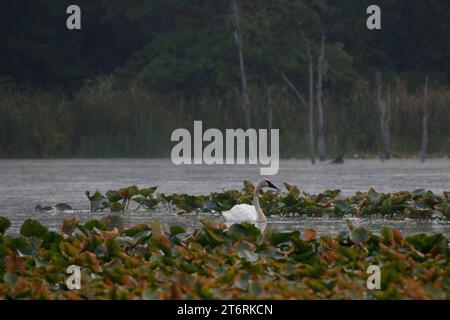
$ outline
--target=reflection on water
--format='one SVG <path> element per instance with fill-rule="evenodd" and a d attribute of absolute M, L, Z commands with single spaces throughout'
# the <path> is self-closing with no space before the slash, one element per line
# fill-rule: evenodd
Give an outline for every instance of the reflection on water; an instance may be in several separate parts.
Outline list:
<path fill-rule="evenodd" d="M 168 160 L 0 160 L 0 215 L 8 217 L 13 223 L 13 231 L 17 231 L 21 223 L 28 218 L 36 219 L 53 229 L 57 229 L 63 220 L 75 215 L 84 221 L 94 218 L 99 218 L 104 214 L 88 212 L 89 204 L 84 194 L 86 190 L 107 192 L 107 190 L 135 184 L 142 187 L 154 185 L 158 185 L 158 191 L 166 193 L 183 192 L 194 194 L 206 193 L 232 188 L 241 188 L 243 179 L 257 180 L 259 169 L 255 166 L 175 166 Z M 351 160 L 342 165 L 320 164 L 312 167 L 308 161 L 289 160 L 281 161 L 279 173 L 270 180 L 280 186 L 285 182 L 299 185 L 302 190 L 309 193 L 316 193 L 329 189 L 341 189 L 345 196 L 360 190 L 364 191 L 371 187 L 383 192 L 423 188 L 439 193 L 450 189 L 450 161 L 447 159 L 429 160 L 425 165 L 416 160 L 394 160 L 383 162 L 376 160 Z M 347 229 L 346 221 L 341 219 L 276 217 L 268 220 L 267 229 L 288 230 L 316 229 L 319 234 L 334 234 Z M 359 224 L 377 232 L 383 226 L 398 228 L 404 233 L 427 232 L 441 232 L 450 236 L 450 226 L 447 222 L 429 221 L 393 221 L 377 219 L 360 219 Z M 151 219 L 159 219 L 168 224 L 181 224 L 191 229 L 200 226 L 199 218 L 208 217 L 222 222 L 220 215 L 190 215 L 178 216 L 172 213 L 162 212 L 153 213 L 137 212 L 124 216 L 127 224 L 146 223 Z M 72 213 L 36 212 L 32 209 L 37 205 L 52 205 L 65 201 L 78 210 Z"/>

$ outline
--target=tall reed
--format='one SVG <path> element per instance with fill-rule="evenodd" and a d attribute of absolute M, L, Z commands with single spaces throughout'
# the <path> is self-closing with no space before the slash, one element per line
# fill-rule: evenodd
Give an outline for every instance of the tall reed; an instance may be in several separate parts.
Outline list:
<path fill-rule="evenodd" d="M 172 144 L 170 140 L 171 131 L 179 127 L 191 129 L 195 120 L 202 120 L 204 129 L 212 127 L 221 129 L 245 127 L 243 112 L 235 92 L 220 94 L 206 94 L 194 98 L 175 93 L 168 95 L 155 94 L 151 89 L 142 85 L 121 85 L 112 77 L 104 77 L 85 82 L 83 86 L 69 95 L 58 90 L 34 90 L 0 84 L 0 157 L 34 157 L 41 158 L 64 157 L 169 157 Z M 381 140 L 378 125 L 378 114 L 373 89 L 368 82 L 358 82 L 347 96 L 326 94 L 324 102 L 326 143 L 328 156 L 332 157 L 342 151 L 348 155 L 373 156 L 381 153 Z M 410 91 L 400 82 L 391 88 L 391 133 L 394 156 L 416 156 L 421 142 L 421 114 L 423 99 L 421 90 Z M 273 126 L 280 129 L 280 152 L 283 158 L 308 156 L 307 133 L 307 112 L 284 86 L 273 86 Z M 430 155 L 450 156 L 450 89 L 434 86 L 430 91 Z M 267 102 L 265 89 L 257 87 L 250 87 L 253 123 L 256 128 L 267 128 Z"/>

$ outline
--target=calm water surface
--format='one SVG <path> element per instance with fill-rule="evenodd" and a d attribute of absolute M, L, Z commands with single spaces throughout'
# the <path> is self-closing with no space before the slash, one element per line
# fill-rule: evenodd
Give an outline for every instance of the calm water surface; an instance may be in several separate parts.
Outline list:
<path fill-rule="evenodd" d="M 103 213 L 89 213 L 89 203 L 84 194 L 86 190 L 106 192 L 108 190 L 135 184 L 141 187 L 157 185 L 159 192 L 169 193 L 178 192 L 197 194 L 233 188 L 241 188 L 243 179 L 255 180 L 259 179 L 259 169 L 255 166 L 175 166 L 168 160 L 117 159 L 115 160 L 0 160 L 0 215 L 9 218 L 13 224 L 12 231 L 17 232 L 22 222 L 28 218 L 37 219 L 52 229 L 57 229 L 63 220 L 76 215 L 83 221 L 93 218 L 100 218 Z M 439 193 L 450 189 L 450 159 L 433 159 L 424 164 L 417 160 L 392 160 L 384 162 L 377 160 L 348 160 L 342 165 L 319 164 L 313 167 L 308 161 L 296 160 L 281 160 L 279 174 L 270 178 L 273 183 L 280 186 L 285 182 L 298 185 L 306 193 L 317 193 L 329 189 L 341 189 L 343 195 L 350 195 L 357 191 L 366 191 L 370 186 L 379 191 L 385 192 L 423 188 Z M 276 218 L 269 219 L 268 229 L 288 230 L 314 228 L 321 234 L 334 234 L 347 229 L 345 221 L 341 219 L 293 218 Z M 400 228 L 404 233 L 425 232 L 441 232 L 450 237 L 450 224 L 446 222 L 432 221 L 393 221 L 377 219 L 361 219 L 356 222 L 377 232 L 381 226 Z M 222 222 L 221 216 L 201 215 L 178 216 L 168 212 L 137 212 L 125 216 L 126 224 L 144 223 L 156 218 L 167 224 L 181 224 L 193 229 L 199 225 L 199 217 L 207 216 Z M 43 206 L 52 205 L 65 201 L 77 210 L 73 212 L 35 212 L 34 207 L 39 204 Z"/>

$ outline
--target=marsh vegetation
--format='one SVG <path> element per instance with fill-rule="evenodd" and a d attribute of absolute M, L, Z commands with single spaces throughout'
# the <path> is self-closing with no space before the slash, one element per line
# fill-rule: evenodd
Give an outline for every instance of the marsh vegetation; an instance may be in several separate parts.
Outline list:
<path fill-rule="evenodd" d="M 447 238 L 439 234 L 432 235 L 418 234 L 404 238 L 398 230 L 383 228 L 378 234 L 350 225 L 349 230 L 334 237 L 326 236 L 318 237 L 313 229 L 291 232 L 270 232 L 263 234 L 251 223 L 236 224 L 226 229 L 224 225 L 202 219 L 203 228 L 188 233 L 183 227 L 173 225 L 167 230 L 157 221 L 124 229 L 119 216 L 112 215 L 82 224 L 76 218 L 64 221 L 60 232 L 52 232 L 35 220 L 27 220 L 22 224 L 19 237 L 11 237 L 7 233 L 10 222 L 0 217 L 0 296 L 9 299 L 432 299 L 450 299 L 450 251 Z M 66 286 L 66 269 L 71 265 L 79 265 L 82 271 L 81 290 L 68 290 Z M 381 290 L 367 290 L 367 265 L 381 266 Z"/>

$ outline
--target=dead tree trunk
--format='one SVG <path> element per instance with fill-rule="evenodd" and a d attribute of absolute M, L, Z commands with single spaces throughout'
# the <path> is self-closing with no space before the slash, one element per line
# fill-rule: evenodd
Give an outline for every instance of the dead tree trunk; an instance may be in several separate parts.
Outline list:
<path fill-rule="evenodd" d="M 273 119 L 272 100 L 272 85 L 270 84 L 266 85 L 267 97 L 267 111 L 268 119 L 267 117 L 268 125 L 268 153 L 271 154 L 271 132 L 273 124 Z"/>
<path fill-rule="evenodd" d="M 308 123 L 309 141 L 310 155 L 311 163 L 315 165 L 315 152 L 314 129 L 314 78 L 313 61 L 310 47 L 309 43 L 304 35 L 303 31 L 301 31 L 302 36 L 306 46 L 308 59 L 309 73 L 309 95 L 308 118 Z"/>
<path fill-rule="evenodd" d="M 319 149 L 319 153 L 320 161 L 325 161 L 325 141 L 324 124 L 323 103 L 322 90 L 322 86 L 324 70 L 325 39 L 325 35 L 322 35 L 321 42 L 321 47 L 320 54 L 318 60 L 318 66 L 317 97 L 318 119 L 318 127 Z"/>
<path fill-rule="evenodd" d="M 386 134 L 388 138 L 389 145 L 389 149 L 390 151 L 390 146 L 391 136 L 390 132 L 391 114 L 391 89 L 389 85 L 387 89 L 386 106 L 386 118 L 385 122 L 386 130 Z"/>
<path fill-rule="evenodd" d="M 245 67 L 243 52 L 243 45 L 241 29 L 240 24 L 240 19 L 239 12 L 236 0 L 233 0 L 233 8 L 235 13 L 235 17 L 236 27 L 234 36 L 237 45 L 239 60 L 241 80 L 243 100 L 242 105 L 244 111 L 246 124 L 247 129 L 251 127 L 250 102 L 249 94 L 248 89 L 246 78 Z"/>
<path fill-rule="evenodd" d="M 388 109 L 388 105 L 382 95 L 382 80 L 380 72 L 376 72 L 375 75 L 376 79 L 377 93 L 377 101 L 379 109 L 380 115 L 380 129 L 383 141 L 383 147 L 384 159 L 390 159 L 391 155 L 389 127 L 389 122 L 390 112 Z"/>
<path fill-rule="evenodd" d="M 429 138 L 428 135 L 428 123 L 429 119 L 428 100 L 428 83 L 429 79 L 428 74 L 425 79 L 424 90 L 423 112 L 422 125 L 422 136 L 421 155 L 420 153 L 421 158 L 421 162 L 425 162 L 426 161 L 428 145 Z"/>

